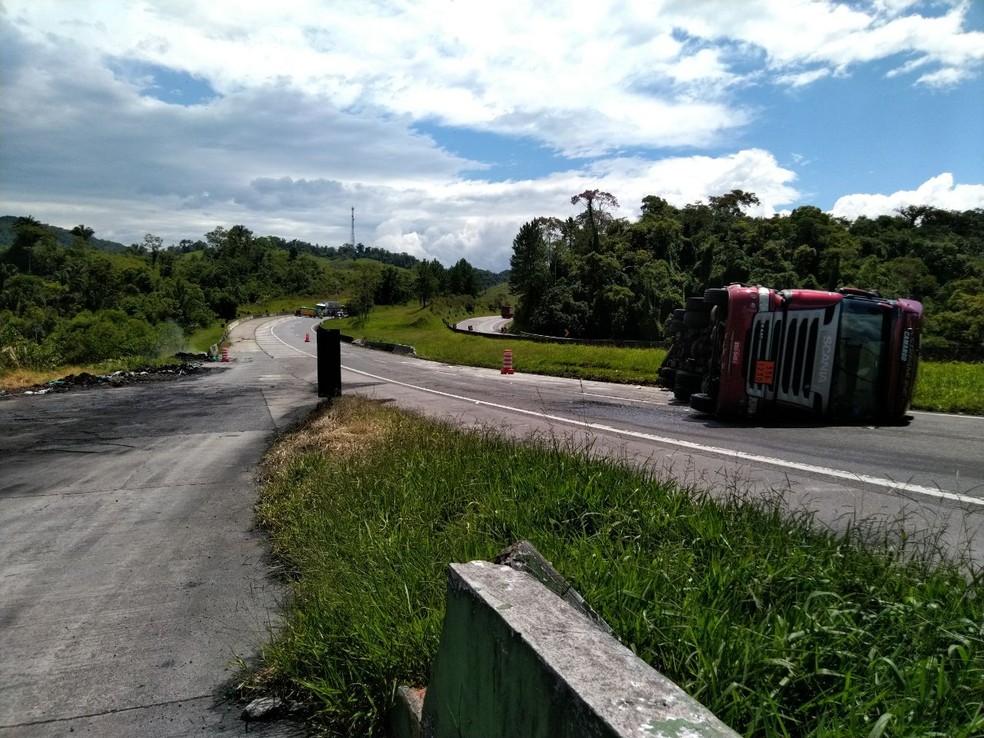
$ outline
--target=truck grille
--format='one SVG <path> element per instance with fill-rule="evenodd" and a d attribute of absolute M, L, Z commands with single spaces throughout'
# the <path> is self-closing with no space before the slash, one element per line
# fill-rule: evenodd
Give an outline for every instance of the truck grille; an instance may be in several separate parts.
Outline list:
<path fill-rule="evenodd" d="M 818 341 L 825 315 L 825 310 L 798 310 L 787 313 L 760 313 L 755 317 L 749 338 L 745 369 L 746 387 L 749 395 L 767 399 L 776 399 L 788 403 L 812 408 L 817 400 L 814 379 Z M 761 362 L 771 363 L 771 371 L 760 371 Z M 764 377 L 771 377 L 771 382 L 755 381 Z"/>

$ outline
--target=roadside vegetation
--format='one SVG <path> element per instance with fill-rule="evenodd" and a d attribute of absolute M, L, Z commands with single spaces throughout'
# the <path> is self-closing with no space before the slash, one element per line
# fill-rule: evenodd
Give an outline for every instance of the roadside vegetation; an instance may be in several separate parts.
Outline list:
<path fill-rule="evenodd" d="M 497 274 L 473 268 L 464 258 L 447 268 L 438 262 L 358 244 L 329 247 L 273 236 L 257 236 L 245 226 L 217 227 L 200 238 L 169 245 L 152 233 L 130 246 L 102 241 L 85 224 L 66 230 L 47 226 L 30 217 L 0 216 L 0 385 L 19 372 L 59 373 L 67 366 L 163 357 L 180 349 L 203 349 L 215 342 L 217 330 L 240 315 L 292 311 L 301 305 L 336 299 L 381 339 L 413 344 L 421 355 L 449 362 L 498 366 L 500 350 L 480 343 L 450 343 L 425 308 L 447 318 L 498 312 L 502 304 L 514 305 L 518 328 L 541 334 L 622 341 L 663 339 L 665 318 L 690 295 L 701 295 L 706 287 L 739 282 L 829 288 L 849 283 L 923 301 L 927 317 L 923 344 L 950 358 L 980 360 L 984 337 L 984 210 L 958 212 L 914 205 L 875 219 L 838 220 L 812 206 L 799 207 L 787 216 L 753 217 L 746 213 L 759 202 L 754 194 L 737 190 L 679 208 L 654 195 L 643 198 L 638 219 L 614 218 L 615 196 L 599 190 L 587 190 L 569 199 L 583 210 L 572 218 L 539 217 L 523 225 L 514 239 L 509 271 Z M 522 370 L 593 379 L 648 382 L 662 357 L 659 351 L 552 345 L 523 347 Z M 980 368 L 963 368 L 944 366 L 930 396 L 917 392 L 916 407 L 981 413 Z M 400 335 L 389 335 L 384 308 L 418 304 L 420 324 L 399 326 Z"/>
<path fill-rule="evenodd" d="M 679 208 L 652 194 L 642 199 L 639 217 L 633 220 L 612 216 L 618 202 L 611 193 L 588 189 L 570 199 L 583 209 L 574 218 L 538 217 L 523 225 L 514 240 L 509 283 L 517 297 L 517 322 L 533 333 L 600 339 L 659 339 L 667 316 L 690 295 L 703 295 L 706 288 L 738 283 L 831 290 L 849 285 L 880 291 L 887 297 L 907 297 L 922 302 L 927 313 L 923 344 L 935 348 L 973 348 L 978 359 L 984 343 L 984 209 L 955 212 L 924 206 L 904 206 L 893 215 L 844 221 L 811 206 L 796 207 L 788 216 L 758 217 L 747 214 L 760 202 L 753 193 L 736 190 Z"/>
<path fill-rule="evenodd" d="M 934 362 L 921 361 L 913 404 L 914 408 L 932 411 L 984 415 L 984 363 Z"/>
<path fill-rule="evenodd" d="M 256 236 L 242 225 L 212 230 L 201 239 L 164 247 L 163 239 L 148 232 L 143 241 L 126 247 L 96 238 L 93 229 L 80 224 L 69 231 L 44 225 L 31 217 L 0 216 L 0 384 L 5 389 L 21 386 L 28 377 L 41 381 L 71 373 L 72 367 L 130 367 L 134 362 L 150 364 L 181 351 L 202 351 L 219 340 L 227 323 L 244 314 L 293 311 L 298 306 L 343 296 L 356 314 L 367 315 L 373 306 L 430 300 L 450 293 L 472 301 L 485 287 L 505 281 L 503 276 L 475 269 L 463 259 L 447 270 L 441 264 L 358 244 L 339 247 L 322 247 L 272 236 Z"/>
<path fill-rule="evenodd" d="M 308 423 L 281 439 L 267 454 L 258 515 L 271 535 L 291 591 L 285 625 L 265 652 L 265 666 L 248 680 L 246 690 L 275 691 L 304 706 L 327 735 L 376 735 L 398 685 L 426 685 L 443 618 L 446 564 L 488 558 L 518 539 L 529 539 L 607 621 L 625 644 L 744 735 L 769 737 L 936 736 L 967 738 L 984 734 L 984 596 L 981 573 L 961 561 L 944 561 L 930 534 L 919 540 L 901 533 L 904 521 L 878 527 L 857 520 L 842 536 L 818 531 L 808 515 L 787 516 L 779 492 L 772 501 L 750 503 L 739 486 L 718 499 L 611 460 L 594 459 L 563 441 L 540 437 L 512 443 L 490 430 L 465 431 L 362 398 L 347 397 L 319 409 Z"/>

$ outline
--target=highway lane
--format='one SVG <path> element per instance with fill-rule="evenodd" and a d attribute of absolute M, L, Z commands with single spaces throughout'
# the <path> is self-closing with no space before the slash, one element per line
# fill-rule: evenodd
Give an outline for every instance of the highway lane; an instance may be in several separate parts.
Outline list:
<path fill-rule="evenodd" d="M 676 403 L 669 392 L 656 388 L 580 381 L 524 374 L 521 342 L 511 347 L 518 374 L 503 375 L 496 371 L 446 365 L 343 345 L 343 392 L 358 392 L 393 400 L 424 413 L 468 423 L 491 424 L 510 434 L 545 433 L 573 437 L 600 450 L 621 455 L 663 473 L 719 490 L 741 488 L 754 495 L 782 493 L 792 508 L 812 510 L 823 523 L 839 529 L 856 517 L 903 521 L 909 533 L 939 534 L 949 546 L 984 561 L 984 418 L 918 413 L 910 426 L 826 426 L 811 424 L 738 424 L 721 422 Z M 260 347 L 275 353 L 316 356 L 316 343 L 303 343 L 305 333 L 313 340 L 315 320 L 279 319 L 258 332 Z"/>

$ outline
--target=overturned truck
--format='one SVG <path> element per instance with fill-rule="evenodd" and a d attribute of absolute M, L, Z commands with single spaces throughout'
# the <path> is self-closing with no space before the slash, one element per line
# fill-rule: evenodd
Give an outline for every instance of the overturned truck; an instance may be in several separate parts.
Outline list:
<path fill-rule="evenodd" d="M 675 310 L 665 326 L 673 342 L 659 372 L 660 383 L 672 389 L 677 400 L 688 403 L 696 410 L 725 417 L 753 417 L 780 414 L 806 415 L 834 420 L 868 420 L 891 423 L 905 423 L 916 377 L 923 313 L 922 305 L 914 300 L 885 298 L 874 292 L 845 287 L 835 292 L 803 289 L 778 290 L 734 283 L 727 287 L 708 289 L 702 297 L 688 297 L 685 309 Z"/>

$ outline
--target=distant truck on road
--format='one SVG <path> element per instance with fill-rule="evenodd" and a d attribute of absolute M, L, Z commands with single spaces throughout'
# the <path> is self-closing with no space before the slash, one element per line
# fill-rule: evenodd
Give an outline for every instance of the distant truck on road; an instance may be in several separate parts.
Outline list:
<path fill-rule="evenodd" d="M 327 318 L 342 317 L 348 316 L 344 307 L 339 301 L 318 302 L 314 307 L 304 306 L 296 308 L 294 312 L 295 316 Z"/>
<path fill-rule="evenodd" d="M 835 292 L 804 289 L 779 289 L 733 284 L 727 287 L 708 289 L 702 297 L 689 297 L 685 309 L 675 310 L 666 326 L 674 341 L 659 371 L 660 382 L 673 390 L 675 398 L 702 412 L 735 418 L 788 414 L 843 420 L 873 420 L 894 423 L 904 423 L 915 384 L 924 307 L 914 300 L 885 298 L 874 292 L 845 287 Z"/>

